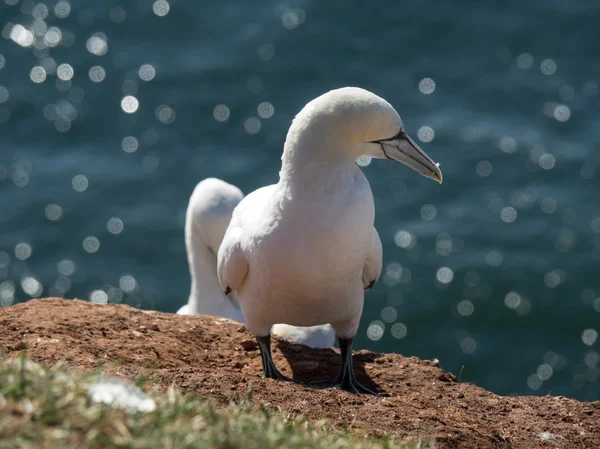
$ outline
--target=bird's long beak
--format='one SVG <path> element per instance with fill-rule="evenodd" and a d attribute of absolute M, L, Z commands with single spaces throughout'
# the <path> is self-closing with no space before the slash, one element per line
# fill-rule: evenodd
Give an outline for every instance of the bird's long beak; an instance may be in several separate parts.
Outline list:
<path fill-rule="evenodd" d="M 441 184 L 443 178 L 442 173 L 437 164 L 408 136 L 403 129 L 394 137 L 374 142 L 380 145 L 386 158 L 400 162 L 408 166 L 422 175 L 429 178 L 433 179 Z"/>

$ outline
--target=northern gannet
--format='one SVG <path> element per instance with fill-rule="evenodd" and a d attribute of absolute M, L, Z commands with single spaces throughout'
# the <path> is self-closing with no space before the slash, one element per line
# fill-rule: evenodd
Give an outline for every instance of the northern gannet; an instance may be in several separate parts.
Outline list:
<path fill-rule="evenodd" d="M 364 291 L 375 283 L 381 272 L 382 260 L 381 242 L 374 227 L 374 202 L 369 182 L 354 161 L 361 156 L 395 160 L 409 166 L 422 175 L 442 183 L 442 174 L 438 165 L 406 134 L 401 118 L 389 103 L 371 92 L 355 87 L 348 87 L 330 91 L 309 102 L 294 119 L 289 129 L 284 146 L 279 183 L 250 192 L 237 206 L 218 252 L 218 277 L 225 294 L 236 293 L 248 326 L 257 339 L 263 362 L 263 378 L 286 379 L 276 368 L 271 357 L 270 332 L 275 322 L 298 326 L 310 326 L 330 323 L 338 336 L 342 363 L 335 385 L 354 393 L 373 393 L 356 381 L 352 364 L 352 343 L 357 331 L 363 307 Z"/>

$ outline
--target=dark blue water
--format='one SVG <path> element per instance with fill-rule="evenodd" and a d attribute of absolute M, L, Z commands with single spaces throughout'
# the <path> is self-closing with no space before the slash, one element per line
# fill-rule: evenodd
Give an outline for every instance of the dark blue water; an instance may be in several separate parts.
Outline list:
<path fill-rule="evenodd" d="M 277 181 L 282 147 L 290 121 L 306 102 L 329 89 L 353 84 L 376 92 L 396 106 L 409 132 L 444 170 L 444 185 L 438 185 L 391 161 L 374 161 L 364 168 L 376 199 L 376 224 L 384 244 L 384 277 L 368 295 L 357 343 L 362 348 L 440 359 L 442 367 L 497 393 L 565 395 L 585 400 L 600 400 L 600 212 L 599 3 L 590 1 L 429 2 L 423 1 L 364 3 L 300 1 L 280 2 L 106 2 L 5 0 L 0 5 L 0 261 L 0 304 L 7 305 L 39 296 L 54 295 L 123 303 L 173 312 L 187 300 L 189 280 L 183 237 L 184 210 L 196 182 L 210 175 L 226 179 L 246 192 Z"/>

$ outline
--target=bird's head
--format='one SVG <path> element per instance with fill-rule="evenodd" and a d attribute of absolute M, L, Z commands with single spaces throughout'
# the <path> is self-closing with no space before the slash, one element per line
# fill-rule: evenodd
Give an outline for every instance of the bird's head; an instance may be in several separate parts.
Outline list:
<path fill-rule="evenodd" d="M 353 87 L 346 87 L 329 91 L 308 103 L 296 117 L 291 127 L 286 140 L 286 148 L 302 141 L 308 146 L 314 146 L 313 142 L 318 140 L 320 149 L 325 148 L 336 156 L 342 155 L 355 159 L 361 156 L 394 160 L 403 163 L 424 176 L 442 183 L 442 174 L 438 165 L 407 135 L 402 120 L 394 108 L 384 99 L 364 89 Z"/>

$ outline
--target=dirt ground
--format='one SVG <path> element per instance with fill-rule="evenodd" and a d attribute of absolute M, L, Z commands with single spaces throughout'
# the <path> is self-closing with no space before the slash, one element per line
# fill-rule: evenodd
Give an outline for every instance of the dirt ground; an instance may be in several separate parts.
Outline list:
<path fill-rule="evenodd" d="M 349 428 L 360 434 L 392 434 L 404 438 L 434 437 L 438 448 L 600 448 L 600 401 L 584 403 L 563 397 L 507 397 L 499 396 L 469 383 L 459 383 L 454 376 L 441 370 L 436 362 L 398 355 L 358 351 L 354 359 L 358 378 L 365 385 L 381 392 L 382 397 L 358 396 L 334 389 L 316 390 L 299 385 L 260 378 L 261 362 L 257 346 L 245 326 L 225 319 L 205 316 L 184 316 L 139 310 L 123 305 L 96 305 L 85 301 L 47 298 L 0 309 L 0 351 L 14 357 L 26 348 L 29 356 L 50 366 L 64 359 L 75 369 L 89 371 L 103 365 L 105 374 L 131 378 L 145 376 L 154 383 L 165 386 L 173 384 L 202 394 L 224 404 L 247 395 L 248 385 L 252 385 L 254 401 L 316 420 L 327 419 L 336 427 Z M 275 338 L 274 361 L 283 373 L 303 382 L 333 379 L 339 368 L 339 354 L 335 349 L 312 349 Z"/>

